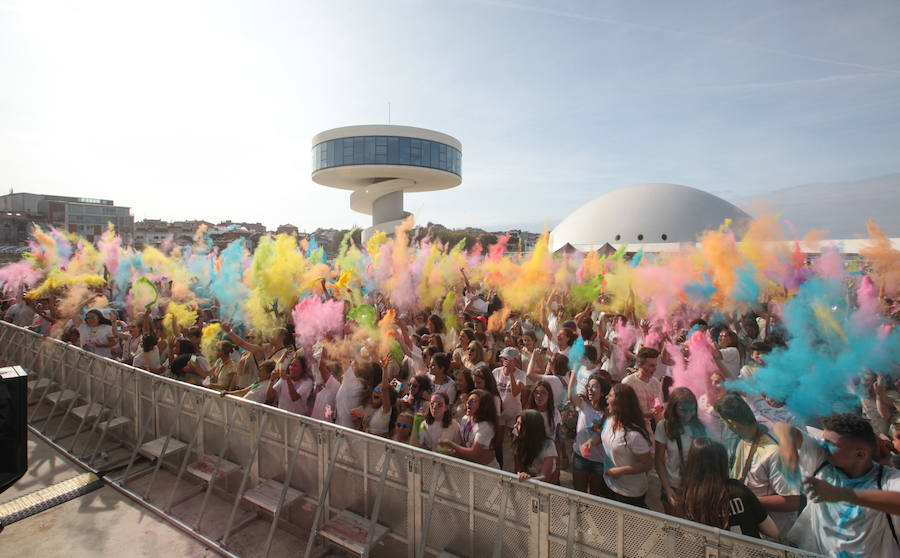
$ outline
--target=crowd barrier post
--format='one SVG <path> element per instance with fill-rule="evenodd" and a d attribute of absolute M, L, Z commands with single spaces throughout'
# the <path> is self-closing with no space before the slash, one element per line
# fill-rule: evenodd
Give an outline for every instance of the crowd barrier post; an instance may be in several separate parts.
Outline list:
<path fill-rule="evenodd" d="M 282 488 L 267 537 L 263 556 L 267 558 L 271 549 L 271 546 L 285 499 L 287 495 L 293 475 L 294 467 L 299 455 L 305 435 L 309 425 L 305 422 L 301 424 L 297 442 L 291 457 L 289 460 L 285 477 Z M 287 427 L 285 433 L 285 439 L 287 439 Z"/>
<path fill-rule="evenodd" d="M 115 367 L 113 369 L 118 371 L 118 377 L 119 389 L 114 403 L 111 407 L 111 411 L 116 412 L 118 416 L 123 416 L 122 402 L 126 389 L 126 372 L 125 368 Z M 106 428 L 102 428 L 98 439 L 93 448 L 87 461 L 88 466 L 93 466 L 96 457 L 110 429 L 108 419 Z M 137 375 L 131 374 L 134 386 L 134 391 L 138 390 L 137 385 L 138 379 Z M 101 421 L 99 416 L 93 425 L 91 432 L 95 432 Z M 138 424 L 137 415 L 136 415 L 132 422 Z"/>
<path fill-rule="evenodd" d="M 221 540 L 223 545 L 227 544 L 238 508 L 244 493 L 252 467 L 248 464 L 253 463 L 256 459 L 258 450 L 265 426 L 269 417 L 268 413 L 263 413 L 256 430 L 255 440 L 250 453 L 247 467 L 246 467 L 237 493 L 235 497 L 231 512 L 224 533 Z M 251 420 L 252 424 L 256 422 Z"/>
<path fill-rule="evenodd" d="M 320 494 L 318 504 L 315 511 L 311 528 L 309 532 L 304 558 L 310 558 L 317 535 L 319 526 L 323 513 L 327 513 L 326 502 L 337 459 L 339 449 L 344 439 L 344 435 L 336 430 L 331 437 L 330 441 L 331 447 L 330 458 L 324 480 L 320 486 Z"/>
<path fill-rule="evenodd" d="M 98 396 L 90 381 L 90 375 L 86 374 L 89 386 L 86 396 L 87 403 L 85 412 L 83 417 L 79 422 L 69 447 L 69 453 L 75 454 L 75 447 L 88 422 L 93 418 L 93 422 L 91 423 L 90 432 L 93 432 L 93 428 L 103 415 L 106 410 L 105 403 L 107 393 L 105 380 L 101 380 L 102 393 Z M 112 366 L 107 366 L 103 370 L 116 379 L 118 367 Z M 92 414 L 96 405 L 97 413 L 96 418 Z M 59 434 L 59 430 L 57 430 L 57 437 Z"/>
<path fill-rule="evenodd" d="M 128 481 L 129 475 L 145 437 L 148 429 L 155 416 L 154 408 L 152 408 L 141 416 L 142 409 L 139 407 L 136 414 L 136 422 L 141 423 L 139 430 L 139 434 L 135 441 L 131 456 L 123 476 L 119 478 L 119 484 L 124 488 Z M 151 382 L 152 389 L 151 394 L 152 406 L 155 407 L 158 399 L 159 392 L 165 383 L 158 381 Z"/>
<path fill-rule="evenodd" d="M 191 451 L 201 431 L 201 426 L 206 416 L 207 411 L 211 401 L 210 396 L 204 396 L 201 409 L 198 414 L 198 419 L 196 424 L 192 431 L 189 442 L 188 442 L 180 465 L 164 508 L 163 509 L 166 513 L 170 513 L 174 498 L 190 459 L 191 459 Z"/>
<path fill-rule="evenodd" d="M 168 434 L 164 439 L 160 453 L 148 484 L 145 490 L 144 499 L 149 499 L 150 493 L 159 471 L 165 459 L 170 441 L 177 431 L 181 414 L 188 392 L 185 390 L 181 392 L 175 412 L 172 418 Z"/>
<path fill-rule="evenodd" d="M 70 399 L 61 420 L 58 423 L 55 431 L 51 438 L 55 441 L 59 440 L 59 436 L 66 419 L 70 415 L 78 400 L 78 395 L 82 393 L 82 387 L 84 387 L 83 394 L 91 402 L 90 377 L 91 372 L 97 363 L 97 360 L 91 359 L 86 370 L 82 373 L 75 368 L 78 379 L 75 390 L 76 396 Z M 52 412 L 47 419 L 46 427 L 52 417 Z"/>
<path fill-rule="evenodd" d="M 384 462 L 377 491 L 373 509 L 371 515 L 364 552 L 361 558 L 368 558 L 371 550 L 377 527 L 381 504 L 390 464 L 390 460 L 393 453 L 393 448 L 389 445 L 385 446 Z M 364 474 L 368 475 L 367 468 Z"/>
<path fill-rule="evenodd" d="M 193 526 L 194 530 L 199 531 L 203 517 L 204 517 L 214 485 L 218 477 L 218 474 L 225 459 L 225 455 L 230 444 L 230 440 L 234 425 L 237 420 L 237 416 L 240 409 L 239 405 L 233 405 L 231 414 L 229 416 L 226 409 L 226 418 L 225 435 L 211 476 L 208 482 L 204 496 L 198 516 Z M 169 506 L 172 506 L 170 501 Z"/>

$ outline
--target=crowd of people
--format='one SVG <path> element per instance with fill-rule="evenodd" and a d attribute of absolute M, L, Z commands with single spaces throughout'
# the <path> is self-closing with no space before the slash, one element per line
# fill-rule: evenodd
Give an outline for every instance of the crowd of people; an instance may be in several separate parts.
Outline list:
<path fill-rule="evenodd" d="M 250 253 L 239 241 L 221 252 L 210 248 L 200 230 L 193 247 L 170 245 L 138 252 L 120 247 L 111 230 L 96 246 L 54 231 L 37 231 L 30 256 L 3 269 L 4 319 L 144 370 L 447 455 L 516 473 L 520 480 L 560 484 L 638 507 L 659 506 L 666 514 L 827 554 L 854 556 L 900 556 L 894 515 L 900 508 L 900 422 L 900 310 L 900 255 L 873 233 L 872 249 L 855 265 L 826 248 L 814 262 L 772 245 L 757 223 L 740 239 L 728 229 L 706 233 L 698 246 L 667 257 L 633 254 L 554 256 L 544 240 L 529 254 L 508 257 L 497 245 L 469 250 L 409 239 L 407 225 L 360 248 L 347 241 L 330 263 L 315 245 L 279 234 Z"/>

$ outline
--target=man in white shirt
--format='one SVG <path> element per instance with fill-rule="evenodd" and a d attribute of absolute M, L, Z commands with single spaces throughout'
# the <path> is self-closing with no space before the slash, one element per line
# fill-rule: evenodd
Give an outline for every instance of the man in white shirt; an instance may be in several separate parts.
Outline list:
<path fill-rule="evenodd" d="M 520 398 L 520 394 L 526 382 L 526 375 L 518 366 L 519 351 L 512 347 L 506 347 L 501 351 L 500 358 L 502 366 L 492 370 L 499 391 L 503 410 L 498 422 L 507 429 L 513 425 L 517 416 L 522 410 Z"/>
<path fill-rule="evenodd" d="M 873 508 L 872 495 L 890 496 L 900 490 L 900 471 L 874 463 L 877 445 L 876 437 L 871 425 L 861 416 L 850 414 L 837 414 L 823 420 L 824 429 L 822 443 L 786 423 L 777 423 L 772 430 L 779 442 L 779 451 L 786 470 L 802 473 L 808 487 L 822 489 L 821 481 L 850 492 L 845 501 L 827 501 L 819 499 L 808 504 L 787 535 L 788 542 L 806 550 L 829 555 L 899 558 L 900 552 L 897 536 L 898 516 Z M 895 506 L 885 509 L 896 510 Z"/>
<path fill-rule="evenodd" d="M 637 370 L 624 378 L 621 383 L 631 386 L 637 396 L 640 407 L 645 417 L 657 419 L 661 417 L 663 396 L 660 382 L 654 376 L 658 363 L 659 351 L 649 347 L 643 347 L 638 351 L 636 359 Z"/>
<path fill-rule="evenodd" d="M 760 423 L 745 400 L 736 393 L 728 393 L 715 402 L 715 410 L 730 431 L 736 438 L 729 448 L 729 457 L 731 464 L 731 477 L 745 484 L 757 497 L 779 529 L 780 534 L 786 532 L 794 522 L 803 503 L 803 498 L 799 493 L 799 486 L 791 484 L 783 473 L 778 457 L 778 446 L 776 438 Z"/>

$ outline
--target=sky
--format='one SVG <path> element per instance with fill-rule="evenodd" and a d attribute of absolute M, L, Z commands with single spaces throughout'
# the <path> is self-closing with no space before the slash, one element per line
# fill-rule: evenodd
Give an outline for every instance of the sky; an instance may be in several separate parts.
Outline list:
<path fill-rule="evenodd" d="M 900 3 L 890 0 L 865 2 L 805 1 L 562 2 L 455 0 L 170 2 L 0 0 L 0 190 L 104 198 L 132 207 L 136 218 L 259 221 L 271 228 L 290 222 L 303 230 L 370 225 L 370 218 L 349 209 L 349 192 L 319 186 L 310 179 L 310 141 L 316 133 L 339 126 L 389 123 L 408 124 L 454 135 L 463 145 L 463 185 L 446 191 L 407 195 L 405 206 L 422 223 L 430 221 L 454 227 L 550 227 L 586 201 L 618 187 L 645 182 L 669 182 L 693 186 L 734 201 L 797 185 L 856 180 L 900 172 Z"/>

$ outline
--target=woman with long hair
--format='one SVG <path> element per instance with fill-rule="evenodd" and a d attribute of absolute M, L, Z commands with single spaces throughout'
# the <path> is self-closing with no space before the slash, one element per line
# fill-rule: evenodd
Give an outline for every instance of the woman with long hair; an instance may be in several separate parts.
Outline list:
<path fill-rule="evenodd" d="M 515 462 L 515 470 L 520 481 L 533 478 L 554 484 L 559 484 L 558 454 L 554 443 L 546 434 L 544 423 L 541 413 L 533 409 L 529 409 L 522 412 L 517 418 L 515 424 L 515 434 L 512 446 Z"/>
<path fill-rule="evenodd" d="M 558 440 L 558 429 L 561 421 L 560 414 L 553 401 L 553 389 L 547 381 L 541 380 L 533 384 L 529 398 L 526 404 L 526 409 L 532 409 L 537 411 L 544 420 L 546 434 L 549 439 L 554 441 Z"/>
<path fill-rule="evenodd" d="M 501 468 L 495 456 L 496 434 L 498 430 L 497 413 L 493 396 L 485 390 L 476 389 L 469 395 L 466 405 L 466 413 L 462 421 L 462 444 L 458 444 L 446 439 L 440 440 L 439 444 L 450 454 L 483 465 Z"/>
<path fill-rule="evenodd" d="M 449 355 L 445 353 L 436 353 L 431 360 L 428 377 L 431 381 L 432 387 L 431 393 L 443 392 L 447 394 L 449 400 L 454 401 L 456 397 L 456 385 L 450 375 L 451 371 L 451 359 Z"/>
<path fill-rule="evenodd" d="M 645 498 L 648 487 L 647 472 L 652 468 L 651 439 L 646 429 L 646 422 L 635 392 L 629 385 L 619 383 L 613 386 L 606 397 L 608 412 L 606 419 L 600 428 L 600 435 L 605 456 L 604 478 L 615 500 L 632 505 L 646 508 Z"/>
<path fill-rule="evenodd" d="M 84 320 L 78 312 L 72 318 L 72 322 L 79 333 L 80 347 L 86 351 L 111 359 L 112 347 L 116 345 L 117 341 L 113 331 L 111 321 L 104 316 L 100 310 L 92 309 L 85 313 Z"/>
<path fill-rule="evenodd" d="M 737 379 L 742 365 L 742 356 L 739 350 L 739 342 L 737 334 L 729 328 L 722 328 L 718 336 L 717 343 L 713 348 L 713 356 L 716 365 L 726 378 L 731 379 Z"/>
<path fill-rule="evenodd" d="M 697 399 L 687 387 L 678 387 L 671 392 L 663 414 L 664 418 L 657 423 L 655 434 L 655 467 L 661 482 L 661 501 L 667 514 L 674 515 L 678 507 L 678 491 L 687 453 L 694 439 L 707 436 L 706 429 L 700 421 L 697 414 Z"/>
<path fill-rule="evenodd" d="M 480 389 L 490 392 L 495 398 L 495 408 L 499 416 L 502 411 L 502 405 L 499 390 L 496 384 L 496 380 L 487 364 L 483 364 L 474 370 L 472 373 L 473 382 L 476 389 Z"/>
<path fill-rule="evenodd" d="M 425 427 L 420 433 L 417 444 L 426 449 L 436 451 L 440 440 L 445 439 L 458 444 L 462 442 L 461 428 L 458 422 L 453 418 L 449 405 L 449 399 L 445 392 L 436 392 L 432 397 L 424 417 Z"/>
<path fill-rule="evenodd" d="M 295 353 L 288 364 L 288 376 L 283 376 L 281 372 L 276 368 L 271 375 L 266 399 L 276 399 L 278 408 L 302 415 L 308 414 L 309 409 L 308 400 L 313 390 L 314 384 L 312 375 L 309 370 L 308 364 L 302 350 Z"/>
<path fill-rule="evenodd" d="M 469 393 L 475 389 L 474 379 L 472 373 L 466 369 L 461 369 L 455 373 L 457 397 L 454 402 L 453 410 L 453 417 L 460 420 L 465 413 L 465 405 Z"/>
<path fill-rule="evenodd" d="M 483 344 L 476 340 L 469 343 L 466 354 L 463 355 L 462 360 L 463 366 L 471 370 L 474 370 L 483 364 L 487 364 L 485 361 L 485 352 Z"/>
<path fill-rule="evenodd" d="M 397 418 L 397 391 L 389 384 L 388 375 L 377 362 L 370 361 L 357 364 L 367 382 L 374 382 L 375 378 L 380 379 L 380 383 L 372 388 L 367 397 L 364 398 L 360 406 L 352 409 L 350 413 L 355 428 L 379 436 L 388 437 L 393 429 Z"/>
<path fill-rule="evenodd" d="M 476 389 L 482 389 L 492 394 L 494 398 L 494 405 L 498 418 L 498 423 L 504 407 L 497 384 L 496 379 L 489 367 L 486 363 L 482 363 L 473 371 L 473 379 Z M 498 438 L 494 446 L 497 461 L 502 469 L 504 461 L 503 456 L 502 438 L 498 430 Z"/>
<path fill-rule="evenodd" d="M 573 446 L 573 487 L 577 490 L 595 495 L 611 497 L 603 476 L 605 460 L 602 444 L 596 430 L 605 418 L 607 409 L 606 398 L 611 386 L 609 381 L 602 375 L 595 373 L 589 377 L 583 393 L 579 394 L 575 392 L 576 380 L 575 374 L 570 375 L 568 386 L 569 401 L 577 411 L 577 422 Z"/>
<path fill-rule="evenodd" d="M 401 408 L 405 410 L 409 410 L 414 414 L 424 413 L 425 409 L 429 404 L 431 397 L 432 387 L 430 378 L 426 375 L 414 375 L 409 382 L 409 391 L 400 401 Z"/>
<path fill-rule="evenodd" d="M 681 488 L 680 512 L 683 517 L 696 522 L 758 538 L 761 532 L 775 540 L 778 536 L 778 529 L 756 496 L 739 480 L 729 478 L 729 471 L 727 453 L 723 445 L 708 438 L 698 438 L 692 441 L 685 465 Z"/>

